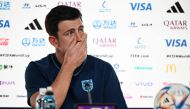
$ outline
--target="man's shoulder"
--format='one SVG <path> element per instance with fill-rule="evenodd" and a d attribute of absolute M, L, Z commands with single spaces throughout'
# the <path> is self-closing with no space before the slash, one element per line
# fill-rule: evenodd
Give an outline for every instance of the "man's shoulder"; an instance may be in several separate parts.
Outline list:
<path fill-rule="evenodd" d="M 94 62 L 98 64 L 110 64 L 108 62 L 100 58 L 96 57 L 92 55 L 88 55 L 87 60 L 90 62 Z"/>
<path fill-rule="evenodd" d="M 55 53 L 49 53 L 51 54 L 47 54 L 47 56 L 43 57 L 40 59 L 31 61 L 30 64 L 34 63 L 38 65 L 45 65 L 49 64 L 51 59 L 54 54 Z"/>

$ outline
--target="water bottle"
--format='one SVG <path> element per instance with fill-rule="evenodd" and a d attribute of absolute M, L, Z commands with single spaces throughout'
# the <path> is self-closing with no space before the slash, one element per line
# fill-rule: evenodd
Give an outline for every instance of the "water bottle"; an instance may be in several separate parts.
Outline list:
<path fill-rule="evenodd" d="M 36 99 L 36 109 L 43 109 L 43 99 L 45 95 L 46 92 L 46 88 L 39 88 L 39 94 Z"/>
<path fill-rule="evenodd" d="M 44 109 L 56 109 L 56 104 L 54 95 L 52 89 L 53 88 L 49 86 L 48 88 L 47 86 L 47 90 L 43 99 L 43 104 L 44 102 L 43 106 L 44 104 Z"/>

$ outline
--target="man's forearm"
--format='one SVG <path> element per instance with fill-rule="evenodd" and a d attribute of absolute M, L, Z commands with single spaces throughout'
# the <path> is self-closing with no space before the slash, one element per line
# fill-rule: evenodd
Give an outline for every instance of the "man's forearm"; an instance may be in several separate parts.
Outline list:
<path fill-rule="evenodd" d="M 52 85 L 51 84 L 54 93 L 57 105 L 57 109 L 59 109 L 64 102 L 68 92 L 70 85 L 73 74 L 73 70 L 69 70 L 67 69 L 62 67 L 60 70 L 60 71 L 57 76 L 55 80 Z"/>

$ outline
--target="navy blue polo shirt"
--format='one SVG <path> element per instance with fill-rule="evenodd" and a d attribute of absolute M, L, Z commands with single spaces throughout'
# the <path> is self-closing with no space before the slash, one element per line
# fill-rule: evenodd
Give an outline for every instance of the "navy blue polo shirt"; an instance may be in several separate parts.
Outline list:
<path fill-rule="evenodd" d="M 72 78 L 70 87 L 68 93 L 64 102 L 61 109 L 73 109 L 76 104 L 79 103 L 87 103 L 89 102 L 88 98 L 87 91 L 90 91 L 92 99 L 92 103 L 112 103 L 116 105 L 117 109 L 126 109 L 127 107 L 126 103 L 125 101 L 121 90 L 119 81 L 113 68 L 109 63 L 97 58 L 90 55 L 88 55 L 86 60 L 81 65 L 81 66 L 76 69 Z M 25 74 L 25 78 L 28 101 L 29 106 L 30 105 L 29 100 L 32 95 L 33 94 L 37 91 L 38 91 L 40 87 L 46 87 L 51 85 L 55 79 L 59 71 L 61 66 L 58 62 L 54 53 L 53 53 L 37 61 L 34 61 L 30 62 L 26 69 Z M 90 90 L 85 89 L 86 82 L 88 82 L 90 86 Z"/>

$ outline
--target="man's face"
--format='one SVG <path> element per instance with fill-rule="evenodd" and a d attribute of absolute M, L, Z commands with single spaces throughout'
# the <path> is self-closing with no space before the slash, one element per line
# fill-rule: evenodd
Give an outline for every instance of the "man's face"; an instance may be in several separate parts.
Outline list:
<path fill-rule="evenodd" d="M 63 21 L 58 24 L 58 34 L 57 32 L 58 38 L 56 39 L 57 41 L 57 49 L 63 56 L 65 53 L 65 52 L 67 49 L 71 44 L 71 42 L 74 43 L 72 42 L 73 40 L 76 44 L 78 40 L 79 41 L 80 41 L 82 37 L 83 34 L 84 36 L 84 27 L 80 18 L 73 20 L 67 20 Z"/>

